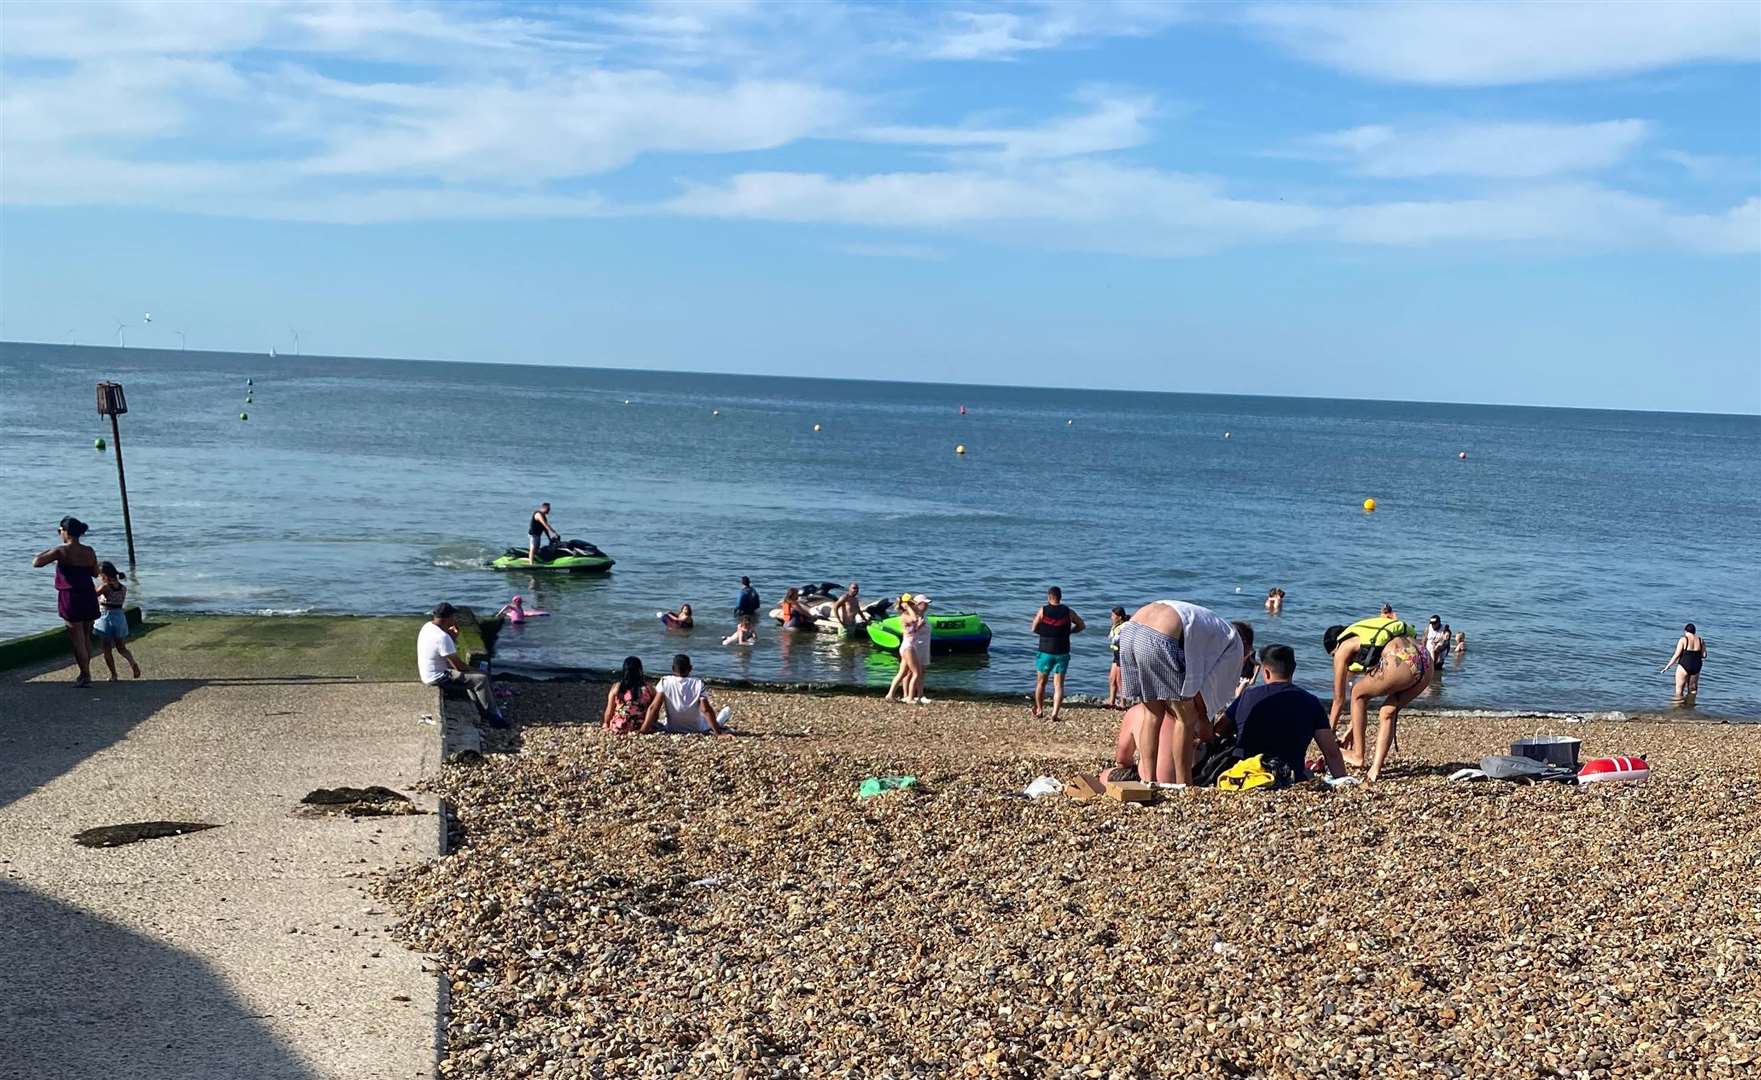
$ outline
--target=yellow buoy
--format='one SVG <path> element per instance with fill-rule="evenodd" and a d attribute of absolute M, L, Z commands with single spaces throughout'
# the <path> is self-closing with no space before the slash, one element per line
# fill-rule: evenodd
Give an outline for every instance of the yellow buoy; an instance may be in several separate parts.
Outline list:
<path fill-rule="evenodd" d="M 960 444 L 955 447 L 955 453 L 958 455 L 965 455 L 966 451 L 964 444 Z"/>
<path fill-rule="evenodd" d="M 822 430 L 821 425 L 817 423 L 813 425 L 813 431 L 817 433 Z"/>
<path fill-rule="evenodd" d="M 1362 504 L 1365 512 L 1374 512 L 1377 507 L 1377 501 L 1373 498 L 1366 498 Z"/>

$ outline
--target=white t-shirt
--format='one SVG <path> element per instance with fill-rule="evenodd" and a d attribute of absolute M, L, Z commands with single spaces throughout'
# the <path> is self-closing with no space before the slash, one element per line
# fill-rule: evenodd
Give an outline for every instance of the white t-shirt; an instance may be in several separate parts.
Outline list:
<path fill-rule="evenodd" d="M 664 702 L 665 719 L 662 726 L 665 731 L 677 733 L 707 733 L 709 729 L 699 704 L 706 692 L 702 680 L 696 677 L 667 674 L 658 681 L 657 689 Z"/>
<path fill-rule="evenodd" d="M 422 682 L 431 686 L 441 682 L 451 668 L 445 659 L 456 654 L 456 644 L 450 634 L 439 625 L 431 621 L 422 626 L 418 634 L 417 647 L 418 673 Z"/>
<path fill-rule="evenodd" d="M 1438 628 L 1428 628 L 1425 637 L 1425 645 L 1428 651 L 1435 653 L 1440 646 L 1449 644 L 1452 640 L 1452 634 L 1439 626 Z"/>

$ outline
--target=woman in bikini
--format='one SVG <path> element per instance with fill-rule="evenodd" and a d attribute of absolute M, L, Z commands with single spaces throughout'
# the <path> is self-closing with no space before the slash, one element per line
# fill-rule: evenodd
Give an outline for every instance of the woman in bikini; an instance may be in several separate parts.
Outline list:
<path fill-rule="evenodd" d="M 58 593 L 58 612 L 65 625 L 79 673 L 75 685 L 83 688 L 91 685 L 90 668 L 93 625 L 101 613 L 94 583 L 99 561 L 93 549 L 80 542 L 88 527 L 76 518 L 67 516 L 58 523 L 59 544 L 38 554 L 33 560 L 33 568 L 56 564 L 55 583 Z"/>
<path fill-rule="evenodd" d="M 1350 687 L 1350 730 L 1341 747 L 1345 762 L 1357 768 L 1364 765 L 1368 705 L 1372 698 L 1385 698 L 1379 712 L 1379 727 L 1376 748 L 1365 778 L 1372 782 L 1378 778 L 1395 741 L 1399 710 L 1419 695 L 1431 682 L 1432 667 L 1429 655 L 1412 634 L 1407 624 L 1390 613 L 1345 626 L 1330 626 L 1323 636 L 1323 647 L 1333 656 L 1334 692 L 1329 715 L 1330 723 L 1337 728 L 1346 699 L 1346 685 L 1354 672 L 1360 673 Z"/>
<path fill-rule="evenodd" d="M 1684 705 L 1698 696 L 1699 680 L 1706 653 L 1705 641 L 1698 635 L 1695 624 L 1687 623 L 1670 660 L 1660 671 L 1666 672 L 1673 666 L 1677 668 L 1675 680 L 1675 703 Z"/>

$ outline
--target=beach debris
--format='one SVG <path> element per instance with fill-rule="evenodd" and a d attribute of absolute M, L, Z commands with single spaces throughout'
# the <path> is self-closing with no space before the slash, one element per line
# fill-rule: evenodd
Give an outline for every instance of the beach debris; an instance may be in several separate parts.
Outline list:
<path fill-rule="evenodd" d="M 1035 799 L 1048 795 L 1055 794 L 1063 790 L 1064 784 L 1052 776 L 1041 775 L 1032 782 L 1024 789 L 1024 793 L 1028 798 Z"/>
<path fill-rule="evenodd" d="M 311 813 L 352 817 L 409 815 L 422 813 L 407 796 L 386 787 L 376 785 L 365 788 L 345 787 L 316 789 L 302 798 L 301 803 L 312 808 Z"/>
<path fill-rule="evenodd" d="M 1154 788 L 1151 784 L 1139 781 L 1108 781 L 1105 786 L 1105 793 L 1109 798 L 1122 803 L 1150 803 L 1154 797 Z"/>
<path fill-rule="evenodd" d="M 75 834 L 74 840 L 81 845 L 92 848 L 109 848 L 151 839 L 183 835 L 220 827 L 213 823 L 166 821 L 146 821 L 96 827 Z"/>
<path fill-rule="evenodd" d="M 918 779 L 914 776 L 892 776 L 870 777 L 861 782 L 857 795 L 858 800 L 863 800 L 894 791 L 907 791 L 918 787 Z"/>
<path fill-rule="evenodd" d="M 1450 774 L 1447 779 L 1452 782 L 1459 782 L 1485 779 L 1487 774 L 1481 769 L 1469 767 L 1464 767 Z"/>

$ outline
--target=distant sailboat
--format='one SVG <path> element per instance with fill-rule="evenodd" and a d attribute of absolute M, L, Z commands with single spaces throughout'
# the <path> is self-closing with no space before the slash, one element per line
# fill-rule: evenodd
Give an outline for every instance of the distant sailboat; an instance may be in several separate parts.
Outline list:
<path fill-rule="evenodd" d="M 275 348 L 271 347 L 268 354 L 270 358 L 275 358 L 277 354 Z"/>

